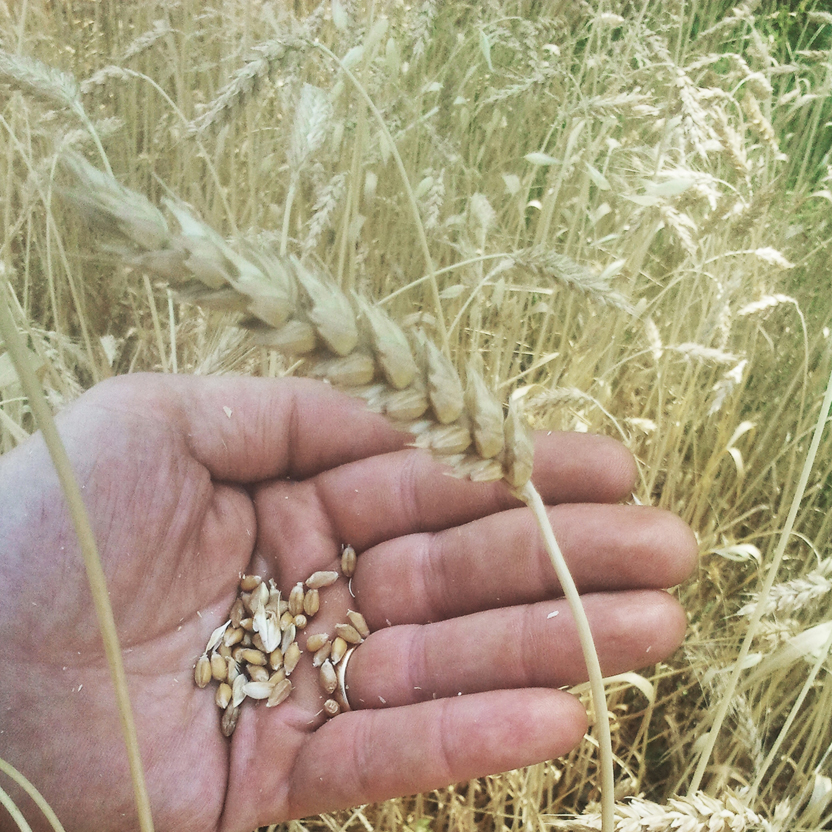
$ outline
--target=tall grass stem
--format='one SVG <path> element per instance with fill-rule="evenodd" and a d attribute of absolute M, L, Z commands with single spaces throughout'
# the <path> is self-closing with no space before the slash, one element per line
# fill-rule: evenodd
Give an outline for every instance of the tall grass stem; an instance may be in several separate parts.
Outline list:
<path fill-rule="evenodd" d="M 438 332 L 444 354 L 449 355 L 449 345 L 447 328 L 444 319 L 442 303 L 439 293 L 434 264 L 414 193 L 402 158 L 380 112 L 358 79 L 331 50 L 319 42 L 315 42 L 314 46 L 337 63 L 372 112 L 387 142 L 402 179 L 403 187 L 412 211 L 425 263 L 425 269 L 428 273 Z"/>
<path fill-rule="evenodd" d="M 6 791 L 0 788 L 0 806 L 3 806 L 22 832 L 32 832 L 31 828 L 24 818 L 23 814 Z"/>
<path fill-rule="evenodd" d="M 614 832 L 614 787 L 613 754 L 608 712 L 601 668 L 588 621 L 580 596 L 555 536 L 543 500 L 530 480 L 520 492 L 519 496 L 531 509 L 538 525 L 547 551 L 573 616 L 589 677 L 589 682 L 595 714 L 601 778 L 601 804 L 602 832 Z"/>
<path fill-rule="evenodd" d="M 56 470 L 75 528 L 86 570 L 106 656 L 112 676 L 121 724 L 126 746 L 141 832 L 153 832 L 153 824 L 136 731 L 118 637 L 105 579 L 89 517 L 67 453 L 58 433 L 51 411 L 26 353 L 26 349 L 15 325 L 5 293 L 0 304 L 0 332 L 38 427 L 41 431 Z"/>
<path fill-rule="evenodd" d="M 54 811 L 36 787 L 20 772 L 16 768 L 6 761 L 0 758 L 0 770 L 16 783 L 24 790 L 43 813 L 55 832 L 65 832 L 64 828 Z"/>
<path fill-rule="evenodd" d="M 791 537 L 797 515 L 820 444 L 832 404 L 832 372 L 827 385 L 811 444 L 805 460 L 786 521 L 781 531 L 777 548 L 749 624 L 746 634 L 735 662 L 731 676 L 698 761 L 688 792 L 688 797 L 692 797 L 699 789 L 721 728 L 727 715 L 752 643 L 757 634 L 770 592 L 779 572 L 787 544 Z"/>

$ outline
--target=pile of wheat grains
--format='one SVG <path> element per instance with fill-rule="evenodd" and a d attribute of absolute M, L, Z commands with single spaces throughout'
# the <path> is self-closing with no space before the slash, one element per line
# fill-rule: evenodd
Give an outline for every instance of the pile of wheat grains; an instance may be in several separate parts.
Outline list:
<path fill-rule="evenodd" d="M 326 697 L 322 712 L 329 718 L 348 708 L 344 675 L 348 653 L 371 633 L 361 612 L 348 609 L 346 622 L 336 624 L 332 633 L 316 632 L 307 635 L 306 630 L 320 608 L 320 591 L 342 579 L 351 580 L 356 564 L 356 551 L 347 544 L 342 550 L 340 571 L 316 571 L 305 580 L 294 585 L 287 598 L 283 598 L 273 579 L 266 581 L 258 575 L 241 574 L 237 596 L 231 607 L 228 620 L 212 632 L 204 651 L 195 665 L 194 678 L 197 686 L 204 689 L 212 681 L 217 683 L 215 702 L 222 712 L 221 731 L 228 738 L 235 730 L 242 706 L 246 700 L 265 701 L 267 707 L 275 707 L 289 698 L 293 687 L 290 677 L 300 661 L 303 653 L 298 640 L 301 635 L 306 635 L 305 647 L 319 673 L 319 684 Z"/>

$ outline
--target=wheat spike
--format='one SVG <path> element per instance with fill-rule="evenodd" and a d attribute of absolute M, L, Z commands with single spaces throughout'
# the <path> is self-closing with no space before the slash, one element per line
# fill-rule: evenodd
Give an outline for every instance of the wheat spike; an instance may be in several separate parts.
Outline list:
<path fill-rule="evenodd" d="M 164 203 L 179 224 L 179 232 L 172 232 L 162 212 L 139 194 L 129 190 L 73 153 L 66 156 L 63 164 L 75 182 L 63 194 L 127 264 L 168 281 L 183 300 L 240 314 L 238 324 L 249 331 L 256 342 L 304 359 L 304 372 L 364 399 L 368 406 L 415 434 L 414 444 L 429 450 L 449 464 L 456 474 L 478 481 L 505 479 L 512 488 L 520 490 L 531 477 L 533 449 L 527 423 L 514 404 L 503 417 L 503 408 L 474 368 L 468 368 L 466 386 L 450 360 L 420 331 L 405 331 L 382 309 L 357 294 L 349 298 L 330 278 L 295 259 L 247 246 L 233 246 L 191 213 L 185 205 L 168 200 Z"/>
<path fill-rule="evenodd" d="M 191 133 L 200 134 L 216 126 L 226 123 L 233 113 L 255 94 L 263 80 L 268 77 L 276 66 L 288 59 L 289 55 L 304 48 L 303 41 L 290 37 L 281 37 L 264 42 L 253 48 L 251 57 L 230 79 L 203 113 L 191 122 L 188 127 Z"/>
<path fill-rule="evenodd" d="M 34 58 L 12 54 L 0 50 L 0 80 L 19 89 L 51 106 L 66 107 L 77 112 L 81 110 L 80 90 L 77 82 L 73 76 Z"/>
<path fill-rule="evenodd" d="M 698 791 L 694 796 L 671 798 L 665 806 L 642 798 L 633 798 L 625 803 L 617 803 L 615 809 L 615 832 L 657 832 L 661 830 L 683 830 L 687 832 L 739 832 L 759 828 L 762 818 L 746 806 L 732 792 L 726 792 L 719 799 Z M 574 819 L 555 821 L 554 828 L 565 830 L 596 830 L 601 828 L 601 819 L 599 814 L 585 814 Z"/>

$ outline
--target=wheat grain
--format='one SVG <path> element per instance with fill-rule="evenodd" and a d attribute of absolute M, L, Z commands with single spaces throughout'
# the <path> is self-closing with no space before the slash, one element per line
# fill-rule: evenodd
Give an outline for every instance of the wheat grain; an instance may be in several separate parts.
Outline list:
<path fill-rule="evenodd" d="M 292 589 L 289 596 L 288 605 L 289 603 L 288 611 L 293 617 L 303 612 L 304 592 L 303 583 L 297 583 Z"/>
<path fill-rule="evenodd" d="M 319 679 L 321 687 L 326 693 L 331 695 L 335 690 L 337 686 L 337 677 L 335 669 L 332 663 L 327 658 L 319 665 Z"/>
<path fill-rule="evenodd" d="M 249 665 L 247 671 L 251 682 L 264 683 L 269 683 L 270 671 L 264 666 Z M 247 692 L 247 695 L 253 698 L 264 698 L 262 697 L 256 697 Z"/>
<path fill-rule="evenodd" d="M 337 572 L 333 571 L 317 571 L 304 581 L 306 585 L 310 590 L 318 590 L 322 588 L 327 587 L 333 584 L 337 581 L 339 576 Z"/>
<path fill-rule="evenodd" d="M 328 643 L 329 638 L 326 633 L 316 633 L 308 636 L 306 644 L 306 649 L 314 654 Z"/>
<path fill-rule="evenodd" d="M 361 613 L 353 610 L 347 610 L 347 617 L 349 622 L 362 638 L 366 639 L 371 634 L 365 618 Z"/>
<path fill-rule="evenodd" d="M 301 651 L 296 641 L 293 640 L 283 652 L 283 670 L 288 677 L 294 670 L 296 668 L 301 656 Z"/>
<path fill-rule="evenodd" d="M 272 671 L 277 671 L 283 667 L 283 652 L 278 646 L 269 653 L 269 666 Z"/>
<path fill-rule="evenodd" d="M 350 624 L 340 623 L 335 625 L 335 629 L 337 636 L 343 639 L 348 644 L 358 644 L 362 642 L 363 638 L 356 628 Z"/>
<path fill-rule="evenodd" d="M 227 704 L 221 720 L 221 730 L 224 736 L 229 737 L 232 735 L 236 727 L 240 712 L 239 705 L 234 704 L 234 700 Z"/>
<path fill-rule="evenodd" d="M 320 595 L 318 589 L 313 588 L 307 591 L 304 597 L 303 606 L 304 614 L 309 617 L 315 616 L 320 608 Z M 303 629 L 298 622 L 296 617 L 295 623 L 298 628 Z"/>
<path fill-rule="evenodd" d="M 209 658 L 206 654 L 202 654 L 195 665 L 194 678 L 196 685 L 200 688 L 206 687 L 211 680 L 212 674 L 211 662 Z"/>
<path fill-rule="evenodd" d="M 322 663 L 330 658 L 332 643 L 328 639 L 314 652 L 312 661 L 313 667 L 320 667 Z M 311 649 L 307 641 L 307 650 Z"/>
<path fill-rule="evenodd" d="M 341 637 L 339 636 L 333 639 L 329 658 L 333 665 L 337 665 L 341 660 L 347 651 L 349 647 L 348 643 Z"/>
<path fill-rule="evenodd" d="M 287 678 L 281 678 L 271 683 L 272 689 L 267 701 L 267 707 L 274 707 L 285 701 L 291 693 L 293 688 L 292 682 Z"/>

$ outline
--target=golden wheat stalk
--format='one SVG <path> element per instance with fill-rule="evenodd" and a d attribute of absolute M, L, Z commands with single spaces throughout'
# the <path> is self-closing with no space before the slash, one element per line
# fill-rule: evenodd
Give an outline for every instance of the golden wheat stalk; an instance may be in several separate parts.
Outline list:
<path fill-rule="evenodd" d="M 428 450 L 449 466 L 456 475 L 476 481 L 505 481 L 515 495 L 532 509 L 543 536 L 544 545 L 573 614 L 588 671 L 599 735 L 603 829 L 611 832 L 614 814 L 612 749 L 602 675 L 585 611 L 550 525 L 543 502 L 532 483 L 533 436 L 517 405 L 510 403 L 505 411 L 471 362 L 463 380 L 449 358 L 420 330 L 404 331 L 385 311 L 354 292 L 350 297 L 328 276 L 301 263 L 297 258 L 247 246 L 233 247 L 180 203 L 169 199 L 164 202 L 180 227 L 172 232 L 162 212 L 145 199 L 70 151 L 63 161 L 76 183 L 64 193 L 116 253 L 131 266 L 166 280 L 182 299 L 208 308 L 233 312 L 258 343 L 303 360 L 305 373 L 362 398 L 368 406 L 415 436 L 413 445 Z"/>

